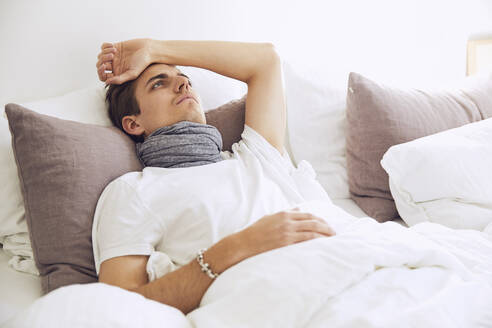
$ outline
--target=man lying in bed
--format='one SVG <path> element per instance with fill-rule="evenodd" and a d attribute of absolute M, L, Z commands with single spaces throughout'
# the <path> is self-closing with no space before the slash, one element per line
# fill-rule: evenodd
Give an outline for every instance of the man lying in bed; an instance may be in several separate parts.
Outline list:
<path fill-rule="evenodd" d="M 148 298 L 176 307 L 186 314 L 199 306 L 202 297 L 217 275 L 244 259 L 266 251 L 319 237 L 333 236 L 334 232 L 323 219 L 293 207 L 305 201 L 315 199 L 330 200 L 310 171 L 293 167 L 284 148 L 284 138 L 286 126 L 286 109 L 280 60 L 273 44 L 211 41 L 161 41 L 146 39 L 137 39 L 113 44 L 104 43 L 98 56 L 97 68 L 100 80 L 108 83 L 107 99 L 111 121 L 137 142 L 137 154 L 145 167 L 142 172 L 130 172 L 110 183 L 100 197 L 94 218 L 93 239 L 94 254 L 99 281 L 139 293 Z M 215 127 L 206 124 L 204 111 L 189 78 L 177 69 L 176 65 L 200 67 L 248 83 L 244 130 L 241 141 L 233 146 L 232 152 L 221 151 L 222 144 L 221 135 Z"/>

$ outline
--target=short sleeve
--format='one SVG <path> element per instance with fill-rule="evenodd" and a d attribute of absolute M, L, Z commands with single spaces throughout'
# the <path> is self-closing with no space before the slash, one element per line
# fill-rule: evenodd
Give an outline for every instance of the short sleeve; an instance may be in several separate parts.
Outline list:
<path fill-rule="evenodd" d="M 163 276 L 168 273 L 174 271 L 179 267 L 171 259 L 168 255 L 162 252 L 158 251 L 154 251 L 150 256 L 147 262 L 146 269 L 148 277 L 149 282 L 153 281 Z"/>
<path fill-rule="evenodd" d="M 283 150 L 283 155 L 259 133 L 251 127 L 246 124 L 245 123 L 244 130 L 241 135 L 242 139 L 240 143 L 236 147 L 240 147 L 242 141 L 250 151 L 254 153 L 254 155 L 260 159 L 288 169 L 290 171 L 294 169 L 294 167 L 286 149 L 284 145 Z"/>
<path fill-rule="evenodd" d="M 113 181 L 105 188 L 98 201 L 95 212 L 92 233 L 93 248 L 96 271 L 98 275 L 101 263 L 108 259 L 120 256 L 129 255 L 151 255 L 159 241 L 162 240 L 164 232 L 161 221 L 147 208 L 132 186 L 119 178 Z"/>

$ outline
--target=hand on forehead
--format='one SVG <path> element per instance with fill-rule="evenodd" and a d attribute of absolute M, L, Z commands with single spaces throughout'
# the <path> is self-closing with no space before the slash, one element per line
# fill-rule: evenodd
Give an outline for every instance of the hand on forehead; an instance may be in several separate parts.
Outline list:
<path fill-rule="evenodd" d="M 184 74 L 174 65 L 158 63 L 153 63 L 146 68 L 140 75 L 137 79 L 138 84 L 145 85 L 153 78 L 158 77 L 156 76 L 161 75 L 161 78 L 166 78 L 171 77 L 176 75 L 180 75 L 189 78 Z"/>

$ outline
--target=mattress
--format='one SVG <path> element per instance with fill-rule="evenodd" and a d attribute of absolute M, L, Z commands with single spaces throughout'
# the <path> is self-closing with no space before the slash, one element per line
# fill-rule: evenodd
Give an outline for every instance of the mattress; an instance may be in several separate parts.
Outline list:
<path fill-rule="evenodd" d="M 26 308 L 38 298 L 42 296 L 40 277 L 29 274 L 16 271 L 8 266 L 8 262 L 10 258 L 3 249 L 0 249 L 0 293 L 3 296 L 0 301 L 0 324 L 23 309 Z M 353 200 L 349 199 L 338 199 L 333 201 L 334 204 L 340 207 L 350 214 L 360 218 L 367 216 Z M 405 224 L 401 219 L 396 221 L 404 226 Z"/>

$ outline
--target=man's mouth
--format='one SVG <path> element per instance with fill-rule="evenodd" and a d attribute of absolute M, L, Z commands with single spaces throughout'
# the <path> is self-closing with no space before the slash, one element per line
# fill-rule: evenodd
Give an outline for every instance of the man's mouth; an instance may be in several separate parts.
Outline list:
<path fill-rule="evenodd" d="M 190 97 L 187 97 L 183 99 L 178 102 L 178 104 L 179 104 L 184 101 L 189 99 L 194 100 L 194 99 Z"/>
<path fill-rule="evenodd" d="M 179 104 L 185 100 L 190 99 L 192 99 L 196 101 L 192 96 L 187 96 L 185 97 L 178 101 L 180 102 L 176 103 Z"/>

